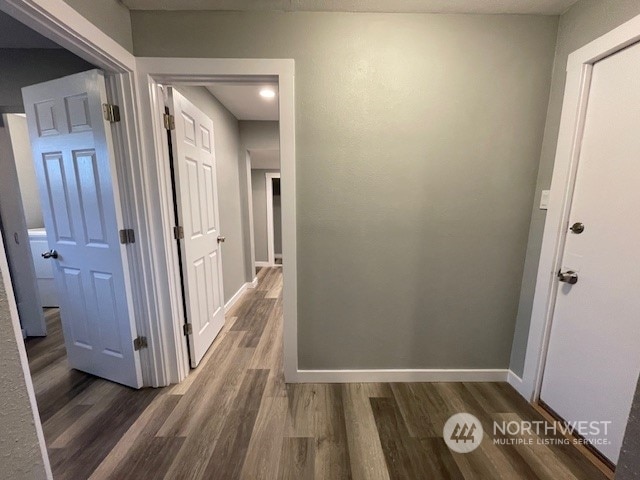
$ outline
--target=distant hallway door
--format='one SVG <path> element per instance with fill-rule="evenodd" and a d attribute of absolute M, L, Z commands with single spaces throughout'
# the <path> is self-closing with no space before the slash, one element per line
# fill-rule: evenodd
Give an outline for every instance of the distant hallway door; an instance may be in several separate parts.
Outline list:
<path fill-rule="evenodd" d="M 282 246 L 281 213 L 281 200 L 280 191 L 281 173 L 266 173 L 266 198 L 267 220 L 267 240 L 268 262 L 270 266 L 282 265 Z"/>

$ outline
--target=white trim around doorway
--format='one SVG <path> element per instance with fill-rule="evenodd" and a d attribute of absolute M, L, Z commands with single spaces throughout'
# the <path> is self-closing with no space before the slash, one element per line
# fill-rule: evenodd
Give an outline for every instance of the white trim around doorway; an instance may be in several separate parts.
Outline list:
<path fill-rule="evenodd" d="M 164 382 L 163 368 L 158 368 L 158 343 L 152 333 L 157 311 L 157 304 L 154 290 L 148 287 L 151 279 L 156 278 L 156 259 L 146 253 L 152 250 L 153 239 L 148 235 L 149 213 L 154 204 L 139 194 L 144 191 L 144 167 L 141 162 L 138 126 L 137 94 L 134 80 L 135 60 L 133 55 L 62 0 L 0 0 L 0 9 L 41 34 L 105 72 L 108 100 L 120 106 L 121 122 L 114 124 L 112 128 L 116 158 L 116 168 L 119 181 L 123 228 L 133 228 L 136 233 L 136 243 L 128 246 L 125 265 L 127 286 L 130 290 L 136 325 L 137 335 L 148 337 L 149 348 L 139 351 L 144 386 L 161 386 Z M 22 370 L 30 401 L 46 476 L 52 478 L 51 470 L 38 409 L 33 392 L 33 384 L 26 355 L 17 311 L 12 307 L 12 321 L 19 352 Z M 0 255 L 4 258 L 4 250 Z"/>
<path fill-rule="evenodd" d="M 199 58 L 136 58 L 138 77 L 137 75 L 144 148 L 145 165 L 152 165 L 148 185 L 155 185 L 162 199 L 157 209 L 158 222 L 154 227 L 155 233 L 162 243 L 166 272 L 165 277 L 169 293 L 167 299 L 169 305 L 164 316 L 160 319 L 159 328 L 164 333 L 165 363 L 168 367 L 168 383 L 178 383 L 188 376 L 188 367 L 181 325 L 183 316 L 179 285 L 179 268 L 172 234 L 173 218 L 168 167 L 163 139 L 162 111 L 157 96 L 158 85 L 190 84 L 195 85 L 223 80 L 232 81 L 255 77 L 276 79 L 279 84 L 279 102 L 281 159 L 282 191 L 282 219 L 283 253 L 288 258 L 296 258 L 295 129 L 294 80 L 294 61 L 290 59 L 221 59 Z M 284 374 L 287 382 L 296 382 L 298 373 L 297 330 L 297 271 L 295 262 L 289 262 L 283 269 L 284 363 Z"/>
<path fill-rule="evenodd" d="M 512 380 L 512 384 L 518 385 L 518 391 L 529 400 L 535 402 L 539 397 L 558 285 L 555 272 L 560 268 L 577 169 L 589 95 L 589 90 L 594 64 L 599 61 L 635 43 L 640 41 L 640 15 L 574 52 L 568 57 L 566 85 L 548 209 L 543 238 L 526 354 L 524 372 L 521 382 Z"/>

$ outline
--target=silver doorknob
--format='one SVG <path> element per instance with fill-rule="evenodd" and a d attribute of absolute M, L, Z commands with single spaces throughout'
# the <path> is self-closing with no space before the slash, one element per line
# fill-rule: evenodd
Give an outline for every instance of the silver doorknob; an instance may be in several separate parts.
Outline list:
<path fill-rule="evenodd" d="M 41 254 L 42 257 L 46 259 L 53 258 L 53 259 L 57 259 L 58 258 L 58 254 L 56 250 L 53 249 L 49 251 Z"/>
<path fill-rule="evenodd" d="M 224 243 L 226 239 L 224 236 L 218 236 L 217 238 L 217 242 L 220 243 Z"/>
<path fill-rule="evenodd" d="M 569 284 L 573 285 L 577 283 L 578 281 L 578 274 L 575 272 L 570 270 L 565 272 L 559 271 L 557 275 L 560 282 L 568 283 Z"/>

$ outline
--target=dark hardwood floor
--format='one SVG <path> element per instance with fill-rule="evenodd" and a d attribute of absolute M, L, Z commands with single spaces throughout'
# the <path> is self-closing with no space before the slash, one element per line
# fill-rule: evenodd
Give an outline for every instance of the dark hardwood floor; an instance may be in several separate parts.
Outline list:
<path fill-rule="evenodd" d="M 606 478 L 571 445 L 495 445 L 492 440 L 492 420 L 544 420 L 507 383 L 319 384 L 285 385 L 282 370 L 282 268 L 261 269 L 257 289 L 249 290 L 228 315 L 226 325 L 201 363 L 182 384 L 162 389 L 133 390 L 67 368 L 57 309 L 46 312 L 50 336 L 27 341 L 27 351 L 55 479 L 239 479 L 468 479 L 602 479 Z M 443 442 L 442 428 L 450 414 L 469 411 L 481 420 L 486 436 L 477 450 L 467 454 L 452 453 Z"/>

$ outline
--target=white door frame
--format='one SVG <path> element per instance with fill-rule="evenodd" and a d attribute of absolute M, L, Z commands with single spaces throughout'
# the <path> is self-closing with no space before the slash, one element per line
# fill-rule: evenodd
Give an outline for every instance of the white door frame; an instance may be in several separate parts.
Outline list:
<path fill-rule="evenodd" d="M 109 101 L 120 106 L 121 122 L 112 125 L 117 174 L 119 179 L 123 219 L 123 228 L 134 228 L 136 235 L 136 243 L 128 246 L 125 261 L 127 289 L 131 292 L 136 322 L 137 334 L 148 338 L 149 349 L 139 350 L 144 386 L 158 386 L 166 384 L 164 372 L 159 362 L 158 351 L 161 345 L 153 334 L 153 325 L 160 307 L 156 301 L 154 288 L 148 288 L 157 274 L 158 258 L 147 253 L 153 252 L 153 236 L 149 235 L 149 220 L 155 204 L 145 194 L 145 168 L 142 162 L 138 131 L 137 102 L 138 95 L 134 81 L 135 59 L 133 55 L 62 0 L 0 0 L 0 9 L 41 34 L 104 71 L 106 75 L 107 93 Z M 32 410 L 47 478 L 52 478 L 51 470 L 31 378 L 28 361 L 23 343 L 17 311 L 12 308 L 12 321 Z M 0 257 L 5 258 L 4 246 Z"/>
<path fill-rule="evenodd" d="M 87 61 L 104 71 L 109 101 L 120 106 L 121 122 L 111 125 L 116 155 L 116 168 L 120 186 L 119 193 L 122 204 L 123 222 L 122 228 L 132 228 L 135 232 L 136 242 L 127 247 L 125 262 L 127 288 L 132 295 L 137 335 L 147 337 L 149 347 L 139 351 L 144 386 L 163 386 L 169 384 L 168 368 L 163 353 L 163 343 L 164 333 L 160 327 L 159 317 L 164 314 L 162 282 L 163 257 L 157 254 L 159 242 L 153 233 L 158 201 L 148 183 L 148 166 L 144 164 L 140 139 L 138 95 L 135 82 L 136 61 L 133 55 L 80 14 L 63 0 L 0 0 L 0 9 Z"/>
<path fill-rule="evenodd" d="M 265 173 L 266 189 L 267 231 L 268 262 L 270 266 L 276 266 L 275 259 L 274 217 L 273 206 L 273 179 L 276 178 L 281 179 L 281 173 Z"/>
<path fill-rule="evenodd" d="M 533 306 L 525 362 L 524 374 L 520 385 L 514 385 L 525 398 L 535 401 L 539 398 L 558 286 L 556 275 L 561 263 L 564 247 L 586 115 L 593 65 L 598 61 L 640 41 L 640 15 L 572 53 L 568 58 L 566 86 L 548 209 L 544 232 Z"/>
<path fill-rule="evenodd" d="M 166 333 L 166 365 L 170 366 L 170 383 L 177 383 L 186 378 L 189 368 L 182 326 L 184 322 L 179 281 L 179 268 L 175 242 L 171 234 L 174 223 L 166 143 L 163 138 L 166 134 L 162 121 L 162 99 L 158 97 L 158 85 L 190 84 L 194 85 L 223 80 L 227 81 L 259 77 L 279 81 L 280 142 L 281 148 L 281 174 L 285 180 L 282 191 L 282 212 L 283 254 L 290 259 L 296 259 L 295 129 L 294 78 L 294 61 L 290 59 L 231 59 L 150 57 L 137 59 L 137 75 L 142 128 L 145 151 L 145 164 L 154 165 L 155 177 L 149 179 L 148 185 L 160 186 L 162 197 L 159 207 L 161 215 L 156 226 L 157 237 L 164 242 L 166 273 L 164 277 L 169 284 L 169 293 L 166 297 L 169 305 L 159 327 Z M 283 267 L 284 361 L 284 374 L 287 382 L 296 382 L 298 373 L 297 334 L 297 273 L 295 260 Z"/>

